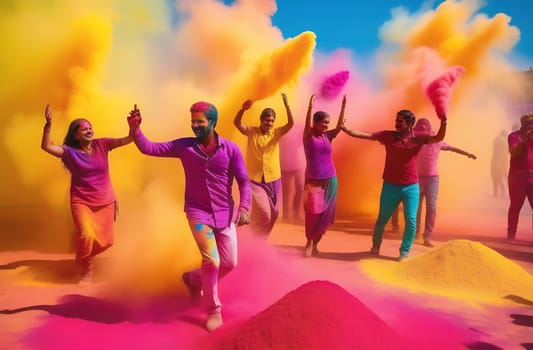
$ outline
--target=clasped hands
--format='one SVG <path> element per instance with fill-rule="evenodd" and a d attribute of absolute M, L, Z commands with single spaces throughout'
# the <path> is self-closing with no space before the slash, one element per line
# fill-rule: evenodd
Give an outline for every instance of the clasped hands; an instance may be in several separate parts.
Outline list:
<path fill-rule="evenodd" d="M 142 120 L 141 114 L 136 104 L 135 103 L 134 108 L 134 109 L 130 111 L 128 118 L 127 116 L 127 121 L 131 131 L 135 130 L 140 124 Z"/>

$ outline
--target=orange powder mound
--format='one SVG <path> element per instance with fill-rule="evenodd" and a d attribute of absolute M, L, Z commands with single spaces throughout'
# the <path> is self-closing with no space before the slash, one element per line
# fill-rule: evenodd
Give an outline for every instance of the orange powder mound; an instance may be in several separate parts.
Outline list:
<path fill-rule="evenodd" d="M 410 348 L 388 325 L 356 298 L 341 287 L 328 281 L 312 281 L 290 292 L 278 301 L 260 313 L 254 316 L 236 329 L 230 330 L 221 337 L 217 349 L 304 349 L 308 350 L 317 349 L 406 349 Z"/>
<path fill-rule="evenodd" d="M 504 297 L 511 295 L 533 300 L 533 276 L 519 265 L 481 243 L 467 240 L 451 240 L 444 245 L 425 254 L 405 260 L 400 263 L 387 263 L 377 260 L 368 260 L 361 264 L 362 269 L 369 275 L 383 283 L 387 283 L 418 291 L 476 302 L 504 302 Z"/>

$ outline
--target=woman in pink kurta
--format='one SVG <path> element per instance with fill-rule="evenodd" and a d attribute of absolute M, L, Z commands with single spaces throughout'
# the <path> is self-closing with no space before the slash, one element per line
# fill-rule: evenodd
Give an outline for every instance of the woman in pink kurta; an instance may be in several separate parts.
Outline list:
<path fill-rule="evenodd" d="M 90 283 L 92 279 L 94 257 L 108 248 L 113 244 L 113 225 L 115 217 L 116 199 L 110 180 L 108 158 L 108 152 L 115 148 L 126 145 L 133 140 L 130 136 L 119 138 L 105 138 L 93 139 L 94 134 L 91 123 L 85 119 L 77 119 L 71 122 L 66 136 L 63 145 L 54 145 L 49 137 L 53 118 L 48 104 L 45 111 L 46 122 L 43 132 L 41 147 L 44 151 L 60 158 L 71 174 L 70 195 L 71 212 L 76 228 L 76 259 L 80 266 L 82 273 L 81 284 Z"/>

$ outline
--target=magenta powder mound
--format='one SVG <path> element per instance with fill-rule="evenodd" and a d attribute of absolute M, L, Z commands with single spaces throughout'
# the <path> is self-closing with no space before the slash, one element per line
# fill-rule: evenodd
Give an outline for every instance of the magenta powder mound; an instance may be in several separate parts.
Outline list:
<path fill-rule="evenodd" d="M 224 334 L 220 334 L 218 344 L 213 348 L 222 349 L 303 349 L 309 350 L 316 349 L 370 349 L 374 350 L 383 349 L 407 349 L 411 347 L 399 337 L 395 331 L 356 298 L 341 287 L 328 281 L 312 281 L 290 292 L 278 301 L 263 311 L 251 318 L 235 329 L 229 329 Z"/>

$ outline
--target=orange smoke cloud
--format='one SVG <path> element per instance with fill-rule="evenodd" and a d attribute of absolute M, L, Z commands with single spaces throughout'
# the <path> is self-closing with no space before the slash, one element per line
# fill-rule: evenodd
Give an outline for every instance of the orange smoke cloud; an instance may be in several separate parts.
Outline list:
<path fill-rule="evenodd" d="M 404 10 L 396 10 L 392 19 L 382 26 L 381 35 L 385 40 L 383 49 L 378 52 L 377 62 L 383 84 L 377 91 L 360 95 L 348 102 L 346 114 L 348 127 L 368 132 L 394 128 L 395 112 L 401 109 L 410 109 L 419 117 L 435 120 L 434 109 L 424 90 L 431 81 L 446 71 L 449 67 L 457 65 L 466 68 L 465 74 L 455 87 L 448 111 L 450 121 L 445 141 L 450 144 L 470 151 L 479 157 L 476 161 L 469 164 L 466 172 L 463 158 L 450 156 L 445 153 L 440 156 L 441 189 L 438 207 L 448 210 L 462 210 L 459 199 L 466 196 L 473 201 L 482 201 L 491 191 L 489 170 L 493 138 L 503 129 L 510 130 L 511 119 L 507 103 L 520 88 L 520 80 L 511 78 L 502 83 L 501 76 L 513 76 L 513 67 L 505 58 L 505 54 L 515 45 L 519 37 L 519 30 L 509 24 L 509 16 L 498 14 L 492 18 L 476 13 L 479 9 L 478 2 L 449 0 L 444 2 L 434 10 L 410 14 Z M 350 147 L 353 151 L 336 155 L 340 184 L 344 176 L 357 176 L 339 193 L 339 215 L 364 213 L 377 214 L 381 171 L 383 167 L 384 149 L 379 145 L 360 140 L 341 138 L 336 147 L 343 149 Z M 376 176 L 373 183 L 369 183 L 368 172 Z M 352 106 L 357 109 L 357 118 L 352 118 Z M 353 196 L 343 195 L 357 193 L 358 200 L 354 202 Z M 461 173 L 460 182 L 453 174 Z"/>

